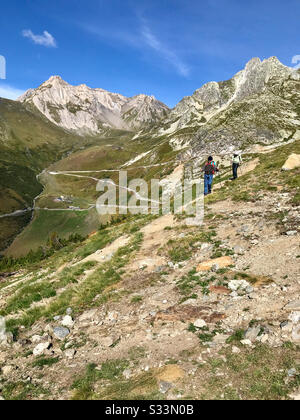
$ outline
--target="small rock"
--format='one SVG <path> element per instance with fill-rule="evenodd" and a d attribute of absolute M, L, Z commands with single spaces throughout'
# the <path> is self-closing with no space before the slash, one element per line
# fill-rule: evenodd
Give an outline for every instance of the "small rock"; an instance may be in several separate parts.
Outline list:
<path fill-rule="evenodd" d="M 74 322 L 71 316 L 70 315 L 66 315 L 63 319 L 61 323 L 61 325 L 68 328 L 72 328 L 74 326 Z"/>
<path fill-rule="evenodd" d="M 65 345 L 65 349 L 67 349 L 71 347 L 74 343 L 71 341 L 69 343 L 68 341 Z"/>
<path fill-rule="evenodd" d="M 294 368 L 291 369 L 287 371 L 289 372 L 287 372 L 289 377 L 293 377 L 296 376 L 297 372 L 298 371 Z"/>
<path fill-rule="evenodd" d="M 212 244 L 208 243 L 202 243 L 201 246 L 201 251 L 208 251 L 212 250 L 213 246 Z M 195 244 L 196 246 L 198 245 L 196 244 Z M 200 246 L 200 243 L 199 244 Z"/>
<path fill-rule="evenodd" d="M 292 320 L 292 323 L 296 324 L 300 322 L 300 311 L 294 311 L 296 312 L 292 312 L 289 316 L 288 318 L 291 322 Z"/>
<path fill-rule="evenodd" d="M 101 344 L 105 347 L 109 347 L 113 345 L 115 341 L 112 337 L 103 337 L 101 341 Z"/>
<path fill-rule="evenodd" d="M 130 377 L 132 376 L 132 371 L 129 369 L 127 369 L 123 371 L 123 375 L 127 380 L 131 378 Z"/>
<path fill-rule="evenodd" d="M 241 343 L 242 344 L 248 346 L 252 346 L 252 342 L 248 339 L 245 339 L 240 341 Z"/>
<path fill-rule="evenodd" d="M 197 319 L 194 323 L 194 326 L 198 328 L 202 328 L 207 326 L 205 325 L 207 325 L 205 321 L 201 319 Z"/>
<path fill-rule="evenodd" d="M 76 350 L 74 349 L 69 349 L 64 352 L 65 357 L 71 360 L 74 359 L 76 352 Z"/>
<path fill-rule="evenodd" d="M 290 398 L 295 401 L 300 401 L 300 391 L 296 392 L 292 394 L 289 395 Z"/>
<path fill-rule="evenodd" d="M 91 321 L 95 319 L 96 318 L 97 310 L 98 309 L 93 309 L 86 312 L 85 312 L 79 317 L 78 321 L 80 322 Z"/>
<path fill-rule="evenodd" d="M 38 344 L 38 343 L 51 341 L 51 339 L 49 335 L 47 334 L 42 335 L 44 336 L 35 335 L 31 337 L 30 341 L 34 344 Z"/>
<path fill-rule="evenodd" d="M 211 267 L 211 271 L 216 272 L 219 270 L 219 265 L 217 264 L 215 264 Z"/>
<path fill-rule="evenodd" d="M 259 334 L 261 330 L 261 327 L 259 326 L 251 328 L 250 328 L 246 331 L 245 335 L 245 339 L 247 339 L 251 341 L 251 342 L 255 341 Z"/>
<path fill-rule="evenodd" d="M 238 347 L 234 346 L 232 348 L 232 353 L 235 354 L 239 354 L 241 351 Z"/>
<path fill-rule="evenodd" d="M 260 341 L 262 344 L 268 343 L 267 342 L 269 339 L 269 335 L 267 334 L 265 334 L 261 336 Z"/>
<path fill-rule="evenodd" d="M 166 269 L 166 266 L 157 266 L 154 271 L 158 273 L 159 273 L 163 271 Z"/>
<path fill-rule="evenodd" d="M 250 226 L 248 225 L 245 225 L 241 226 L 241 227 L 239 231 L 240 232 L 248 232 L 250 230 Z"/>
<path fill-rule="evenodd" d="M 236 245 L 233 249 L 234 253 L 240 255 L 244 255 L 245 252 L 244 248 L 240 247 L 242 246 Z"/>
<path fill-rule="evenodd" d="M 296 301 L 289 302 L 285 307 L 286 310 L 296 311 L 300 311 L 300 300 L 294 300 Z"/>
<path fill-rule="evenodd" d="M 34 356 L 39 356 L 44 354 L 46 350 L 48 350 L 51 345 L 51 343 L 49 342 L 44 342 L 39 344 L 34 348 L 33 353 Z"/>
<path fill-rule="evenodd" d="M 287 231 L 286 234 L 288 236 L 293 236 L 297 234 L 298 232 L 295 230 L 291 231 Z"/>
<path fill-rule="evenodd" d="M 231 280 L 228 284 L 229 289 L 231 289 L 233 291 L 241 290 L 245 290 L 250 286 L 248 282 L 244 280 Z"/>
<path fill-rule="evenodd" d="M 285 332 L 291 332 L 293 328 L 293 324 L 292 323 L 288 321 L 285 321 L 280 324 L 280 326 L 281 330 Z"/>
<path fill-rule="evenodd" d="M 7 376 L 11 374 L 14 369 L 14 367 L 10 365 L 2 367 L 2 372 L 3 376 Z"/>
<path fill-rule="evenodd" d="M 294 327 L 292 331 L 292 340 L 297 343 L 300 343 L 300 325 L 298 325 Z"/>
<path fill-rule="evenodd" d="M 66 313 L 67 315 L 71 315 L 73 312 L 72 308 L 67 308 Z"/>
<path fill-rule="evenodd" d="M 115 322 L 116 322 L 119 316 L 118 312 L 114 312 L 116 311 L 112 312 L 109 312 L 107 316 L 108 321 Z"/>
<path fill-rule="evenodd" d="M 54 336 L 58 339 L 62 341 L 70 334 L 70 330 L 68 328 L 62 327 L 55 327 L 53 331 Z"/>
<path fill-rule="evenodd" d="M 215 335 L 215 336 L 212 341 L 214 342 L 212 343 L 219 344 L 224 344 L 228 338 L 228 335 L 222 334 L 219 334 Z"/>
<path fill-rule="evenodd" d="M 43 339 L 42 336 L 36 335 L 35 335 L 31 337 L 31 342 L 34 344 L 40 343 L 42 340 Z"/>
<path fill-rule="evenodd" d="M 160 392 L 164 394 L 168 392 L 172 387 L 173 386 L 172 383 L 164 381 L 160 381 L 159 386 L 159 388 Z"/>

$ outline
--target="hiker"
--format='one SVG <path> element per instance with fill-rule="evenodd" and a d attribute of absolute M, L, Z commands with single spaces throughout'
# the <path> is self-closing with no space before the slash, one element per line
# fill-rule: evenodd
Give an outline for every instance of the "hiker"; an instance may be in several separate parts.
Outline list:
<path fill-rule="evenodd" d="M 242 163 L 242 159 L 239 153 L 234 153 L 232 160 L 232 164 L 233 176 L 232 180 L 234 180 L 238 178 L 238 169 L 239 167 Z"/>
<path fill-rule="evenodd" d="M 216 164 L 213 160 L 213 156 L 209 156 L 208 159 L 203 168 L 204 176 L 204 194 L 205 196 L 212 193 L 212 186 L 214 174 L 219 171 Z"/>

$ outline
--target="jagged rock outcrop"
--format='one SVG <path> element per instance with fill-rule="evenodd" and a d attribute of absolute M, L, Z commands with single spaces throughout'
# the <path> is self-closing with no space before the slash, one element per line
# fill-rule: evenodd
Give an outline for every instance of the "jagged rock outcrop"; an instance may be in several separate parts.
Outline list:
<path fill-rule="evenodd" d="M 189 97 L 185 97 L 170 113 L 164 121 L 159 133 L 169 135 L 171 141 L 176 147 L 180 141 L 183 145 L 192 144 L 195 153 L 211 151 L 226 152 L 255 143 L 270 144 L 299 137 L 300 99 L 300 71 L 284 66 L 275 56 L 262 61 L 258 58 L 254 58 L 247 63 L 246 67 L 231 79 L 223 82 L 211 82 L 206 84 Z"/>
<path fill-rule="evenodd" d="M 119 94 L 109 92 L 102 89 L 92 89 L 85 85 L 73 86 L 64 81 L 58 76 L 52 76 L 51 78 L 36 89 L 31 89 L 18 99 L 21 102 L 35 107 L 51 121 L 61 127 L 81 133 L 87 133 L 96 134 L 107 128 L 113 128 L 129 130 L 133 130 L 144 128 L 148 125 L 159 121 L 168 111 L 168 107 L 154 98 L 153 96 L 139 95 L 129 98 Z"/>

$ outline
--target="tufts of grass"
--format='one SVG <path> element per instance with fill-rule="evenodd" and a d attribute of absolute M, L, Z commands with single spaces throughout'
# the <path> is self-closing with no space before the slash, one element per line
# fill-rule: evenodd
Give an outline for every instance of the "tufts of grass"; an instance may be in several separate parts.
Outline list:
<path fill-rule="evenodd" d="M 94 399 L 94 385 L 99 381 L 103 380 L 110 381 L 118 379 L 122 373 L 126 368 L 128 366 L 128 362 L 124 360 L 111 360 L 102 364 L 101 369 L 97 370 L 97 365 L 93 364 L 89 364 L 86 368 L 85 374 L 74 381 L 72 388 L 75 392 L 73 396 L 73 400 L 83 400 Z"/>
<path fill-rule="evenodd" d="M 143 297 L 138 295 L 134 296 L 133 296 L 131 300 L 131 303 L 138 303 L 142 301 L 143 299 Z"/>
<path fill-rule="evenodd" d="M 20 382 L 5 382 L 2 387 L 1 396 L 6 400 L 11 401 L 34 400 L 38 398 L 43 394 L 46 398 L 50 394 L 49 391 L 41 387 L 34 385 L 31 383 L 19 381 Z"/>
<path fill-rule="evenodd" d="M 241 329 L 236 331 L 235 332 L 235 333 L 230 336 L 226 341 L 227 345 L 228 344 L 239 342 L 244 339 L 245 331 Z"/>
<path fill-rule="evenodd" d="M 122 278 L 118 271 L 128 263 L 128 259 L 138 250 L 142 242 L 143 237 L 142 233 L 136 233 L 131 242 L 124 247 L 120 248 L 113 257 L 110 262 L 102 264 L 94 272 L 75 287 L 69 288 L 56 297 L 49 305 L 31 308 L 24 312 L 21 317 L 9 319 L 6 324 L 8 331 L 16 330 L 22 325 L 29 327 L 42 318 L 51 319 L 55 315 L 63 314 L 71 305 L 75 313 L 79 313 L 90 307 L 97 305 L 103 296 L 106 288 L 119 282 Z M 82 270 L 82 266 L 76 269 Z M 31 294 L 29 300 L 32 300 Z M 94 299 L 99 296 L 98 300 Z"/>
<path fill-rule="evenodd" d="M 41 357 L 32 363 L 33 368 L 34 367 L 37 367 L 42 368 L 46 366 L 49 367 L 57 363 L 58 363 L 59 359 L 58 357 L 54 358 L 45 358 Z"/>

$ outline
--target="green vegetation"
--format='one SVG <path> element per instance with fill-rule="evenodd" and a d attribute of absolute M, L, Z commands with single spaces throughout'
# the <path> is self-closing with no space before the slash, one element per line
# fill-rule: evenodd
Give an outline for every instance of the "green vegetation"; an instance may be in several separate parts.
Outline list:
<path fill-rule="evenodd" d="M 73 400 L 92 400 L 99 399 L 110 400 L 161 399 L 162 397 L 157 388 L 157 380 L 152 372 L 148 372 L 128 380 L 125 380 L 122 376 L 123 371 L 129 366 L 127 360 L 109 360 L 101 365 L 98 370 L 96 364 L 89 364 L 86 369 L 85 375 L 75 380 L 72 386 L 74 391 Z"/>
<path fill-rule="evenodd" d="M 192 256 L 194 250 L 197 243 L 202 242 L 213 242 L 213 237 L 217 234 L 213 230 L 210 232 L 198 232 L 200 231 L 193 232 L 189 232 L 182 238 L 174 240 L 175 239 L 170 239 L 164 248 L 159 250 L 161 255 L 166 255 L 170 258 L 172 262 L 179 262 L 187 260 Z"/>
<path fill-rule="evenodd" d="M 70 269 L 64 270 L 61 274 L 59 281 L 50 285 L 45 282 L 38 282 L 33 285 L 26 284 L 23 291 L 19 290 L 19 295 L 23 297 L 19 301 L 13 297 L 8 301 L 8 305 L 3 309 L 3 313 L 7 313 L 16 309 L 23 309 L 22 317 L 12 318 L 7 321 L 7 329 L 16 335 L 19 326 L 22 325 L 29 327 L 39 319 L 44 318 L 49 319 L 55 315 L 64 313 L 68 307 L 72 307 L 75 313 L 81 312 L 91 307 L 96 306 L 106 301 L 107 297 L 105 293 L 106 288 L 121 281 L 120 269 L 128 263 L 128 259 L 138 250 L 142 241 L 142 233 L 136 233 L 129 244 L 119 249 L 110 261 L 103 264 L 97 268 L 88 276 L 77 283 L 78 276 L 80 277 L 84 271 L 94 266 L 94 262 L 86 264 Z M 39 301 L 46 296 L 49 296 L 53 298 L 49 304 L 30 307 L 31 303 L 35 301 Z M 57 288 L 68 286 L 59 296 L 55 296 Z M 72 285 L 75 280 L 76 288 Z M 126 230 L 126 226 L 121 227 Z M 102 235 L 100 231 L 98 235 Z M 105 246 L 106 242 L 102 244 Z"/>
<path fill-rule="evenodd" d="M 58 363 L 59 359 L 58 357 L 54 358 L 48 358 L 40 357 L 32 363 L 32 366 L 35 367 L 41 368 L 41 369 L 47 366 L 48 367 L 49 367 L 57 363 Z"/>
<path fill-rule="evenodd" d="M 209 278 L 204 278 L 205 275 L 201 275 L 197 273 L 195 267 L 194 269 L 177 281 L 176 284 L 181 294 L 184 295 L 185 299 L 186 300 L 190 298 L 190 294 L 196 286 L 200 286 L 202 290 L 202 294 L 205 295 L 209 294 L 209 284 L 215 280 L 215 277 L 213 276 Z"/>
<path fill-rule="evenodd" d="M 2 385 L 0 383 L 2 390 L 1 395 L 5 400 L 10 401 L 34 400 L 38 398 L 46 399 L 49 395 L 49 391 L 42 388 L 29 382 L 23 382 L 6 382 Z"/>
<path fill-rule="evenodd" d="M 2 257 L 0 260 L 0 271 L 12 271 L 29 266 L 44 260 L 48 258 L 56 252 L 59 249 L 63 248 L 70 244 L 76 244 L 81 242 L 85 239 L 78 234 L 71 234 L 68 239 L 63 239 L 58 236 L 56 232 L 50 233 L 47 243 L 46 247 L 41 247 L 36 251 L 30 251 L 26 256 L 17 258 L 7 257 Z"/>
<path fill-rule="evenodd" d="M 133 296 L 131 300 L 131 303 L 140 303 L 143 299 L 143 297 L 138 295 L 134 296 Z"/>

